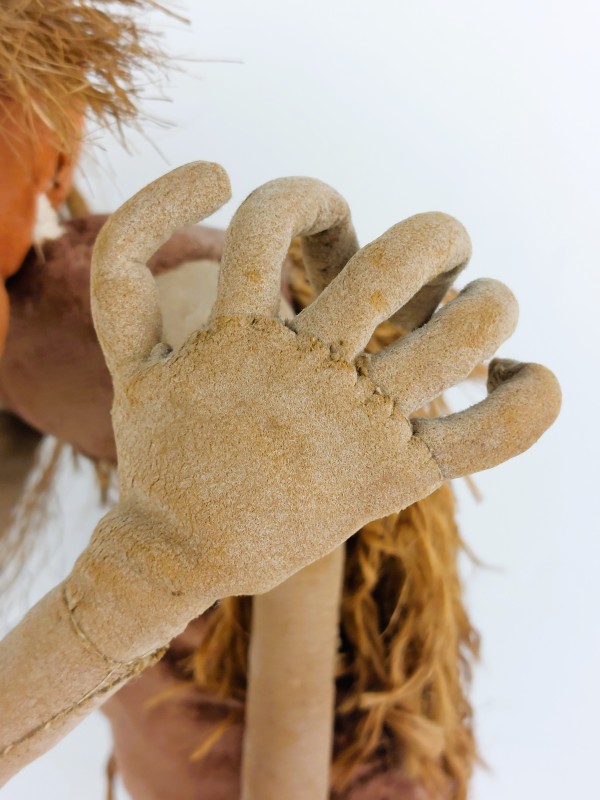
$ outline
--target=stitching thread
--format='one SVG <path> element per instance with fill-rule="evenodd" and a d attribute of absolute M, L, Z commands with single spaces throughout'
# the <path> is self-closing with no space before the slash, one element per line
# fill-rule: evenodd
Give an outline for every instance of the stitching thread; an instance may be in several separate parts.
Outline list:
<path fill-rule="evenodd" d="M 431 459 L 435 465 L 439 474 L 441 482 L 443 483 L 447 480 L 443 473 L 430 445 L 418 434 L 415 432 L 413 427 L 413 438 L 417 440 L 425 446 L 430 455 Z"/>
<path fill-rule="evenodd" d="M 126 682 L 162 658 L 167 650 L 166 646 L 128 662 L 121 662 L 111 658 L 100 651 L 97 647 L 86 635 L 75 620 L 74 609 L 70 606 L 67 596 L 65 587 L 61 593 L 61 597 L 66 607 L 73 631 L 88 651 L 100 656 L 108 664 L 112 664 L 112 667 L 99 683 L 87 692 L 78 700 L 55 714 L 0 750 L 0 758 L 7 756 L 14 748 L 32 739 L 39 733 L 47 730 L 93 699 L 109 692 L 114 688 Z M 118 670 L 123 670 L 122 674 L 114 680 L 109 681 Z"/>

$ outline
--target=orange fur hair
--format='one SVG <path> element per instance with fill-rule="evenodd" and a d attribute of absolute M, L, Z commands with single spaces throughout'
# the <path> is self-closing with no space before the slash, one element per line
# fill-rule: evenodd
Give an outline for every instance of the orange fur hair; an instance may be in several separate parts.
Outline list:
<path fill-rule="evenodd" d="M 149 81 L 154 72 L 165 65 L 166 60 L 157 43 L 158 36 L 146 28 L 142 21 L 144 12 L 154 8 L 176 17 L 161 3 L 154 0 L 42 0 L 8 0 L 0 5 L 0 97 L 13 101 L 34 136 L 41 122 L 57 135 L 59 147 L 68 151 L 80 137 L 79 122 L 73 112 L 89 116 L 107 128 L 134 122 L 138 112 L 137 105 L 142 89 L 139 76 L 144 75 Z"/>

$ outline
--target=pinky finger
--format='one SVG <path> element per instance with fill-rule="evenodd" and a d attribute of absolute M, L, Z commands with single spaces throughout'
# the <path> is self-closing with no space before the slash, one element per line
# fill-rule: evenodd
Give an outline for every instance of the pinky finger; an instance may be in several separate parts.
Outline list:
<path fill-rule="evenodd" d="M 541 365 L 496 359 L 489 364 L 488 397 L 467 410 L 436 419 L 418 418 L 413 420 L 414 434 L 426 443 L 445 478 L 461 477 L 493 467 L 527 450 L 547 430 L 557 417 L 561 402 L 561 392 L 557 379 L 551 371 Z"/>

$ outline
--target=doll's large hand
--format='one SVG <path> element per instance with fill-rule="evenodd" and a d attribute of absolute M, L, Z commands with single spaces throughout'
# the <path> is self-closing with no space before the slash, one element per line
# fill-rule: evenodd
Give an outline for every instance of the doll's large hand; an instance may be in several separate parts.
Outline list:
<path fill-rule="evenodd" d="M 197 162 L 173 171 L 144 189 L 112 216 L 97 240 L 91 269 L 94 321 L 114 382 L 113 422 L 117 444 L 121 496 L 119 506 L 100 525 L 69 581 L 69 600 L 83 630 L 102 652 L 123 661 L 166 642 L 205 607 L 224 595 L 262 593 L 335 548 L 367 522 L 399 510 L 434 491 L 443 480 L 490 467 L 528 448 L 555 419 L 561 397 L 555 377 L 543 367 L 500 361 L 491 366 L 488 398 L 466 411 L 440 419 L 409 419 L 412 412 L 463 378 L 512 333 L 518 315 L 513 295 L 498 281 L 476 280 L 427 322 L 451 281 L 470 258 L 470 241 L 461 223 L 442 213 L 421 214 L 398 224 L 358 253 L 346 203 L 318 180 L 295 178 L 272 182 L 253 193 L 237 212 L 227 233 L 217 298 L 210 323 L 174 352 L 162 339 L 156 288 L 145 262 L 174 229 L 215 211 L 229 195 L 228 178 L 218 165 Z M 292 235 L 304 236 L 306 266 L 317 289 L 328 288 L 290 324 L 278 319 L 280 268 Z M 362 352 L 377 324 L 395 314 L 411 333 L 372 358 Z M 114 622 L 125 607 L 129 617 L 116 638 Z M 102 597 L 103 614 L 97 615 L 97 598 Z"/>
<path fill-rule="evenodd" d="M 332 550 L 368 521 L 395 512 L 433 491 L 444 479 L 490 467 L 529 447 L 555 418 L 561 398 L 555 378 L 542 367 L 502 361 L 491 364 L 488 398 L 468 410 L 439 419 L 410 418 L 411 412 L 466 375 L 513 331 L 517 307 L 508 289 L 493 281 L 476 281 L 429 319 L 453 278 L 469 259 L 470 244 L 462 225 L 444 214 L 424 214 L 404 221 L 359 252 L 345 202 L 324 183 L 299 178 L 269 183 L 250 196 L 236 214 L 227 234 L 216 302 L 210 322 L 174 352 L 163 340 L 156 285 L 144 263 L 174 229 L 210 214 L 229 196 L 228 179 L 217 165 L 198 163 L 178 169 L 141 191 L 109 220 L 99 237 L 93 259 L 92 295 L 95 324 L 114 383 L 113 421 L 117 444 L 121 493 L 119 505 L 102 520 L 68 579 L 46 595 L 0 644 L 0 697 L 4 698 L 0 734 L 0 783 L 49 747 L 121 685 L 160 655 L 160 649 L 217 598 L 230 594 L 263 592 Z M 291 236 L 304 236 L 304 258 L 312 283 L 321 296 L 289 324 L 279 319 L 279 273 Z M 411 333 L 371 358 L 362 352 L 375 326 L 392 315 Z"/>

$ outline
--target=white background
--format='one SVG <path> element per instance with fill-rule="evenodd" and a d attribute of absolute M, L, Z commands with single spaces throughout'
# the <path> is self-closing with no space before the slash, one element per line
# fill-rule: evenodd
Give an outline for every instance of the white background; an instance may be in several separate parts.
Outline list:
<path fill-rule="evenodd" d="M 598 254 L 599 124 L 598 99 L 600 8 L 594 1 L 505 0 L 501 3 L 387 0 L 286 3 L 279 0 L 187 2 L 192 28 L 148 16 L 164 30 L 167 50 L 196 60 L 183 63 L 166 90 L 172 103 L 147 102 L 147 112 L 172 126 L 146 125 L 144 136 L 131 135 L 128 154 L 109 137 L 95 132 L 80 184 L 97 210 L 112 210 L 133 192 L 170 168 L 195 159 L 219 161 L 230 171 L 235 197 L 213 220 L 223 226 L 249 191 L 269 179 L 287 175 L 311 175 L 329 182 L 348 199 L 362 244 L 404 217 L 421 211 L 442 210 L 457 216 L 467 226 L 474 244 L 474 258 L 462 282 L 489 275 L 509 284 L 521 302 L 520 329 L 500 351 L 504 356 L 545 363 L 557 373 L 564 390 L 564 407 L 558 422 L 529 453 L 476 479 L 485 499 L 478 505 L 459 484 L 460 521 L 465 540 L 490 569 L 467 569 L 469 608 L 483 635 L 483 662 L 477 671 L 474 697 L 481 750 L 491 770 L 477 772 L 471 795 L 476 800 L 518 800 L 597 796 L 600 646 L 597 617 L 599 545 L 596 493 L 598 362 L 596 297 L 600 288 Z M 2 793 L 7 800 L 104 798 L 102 772 L 109 747 L 104 721 L 96 714 L 49 754 L 16 777 Z M 29 597 L 61 576 L 90 533 L 96 512 L 89 474 L 74 476 L 64 467 L 61 513 L 45 547 L 54 555 Z M 196 59 L 229 59 L 237 63 L 201 63 Z M 472 390 L 457 399 L 468 403 L 476 396 Z"/>

